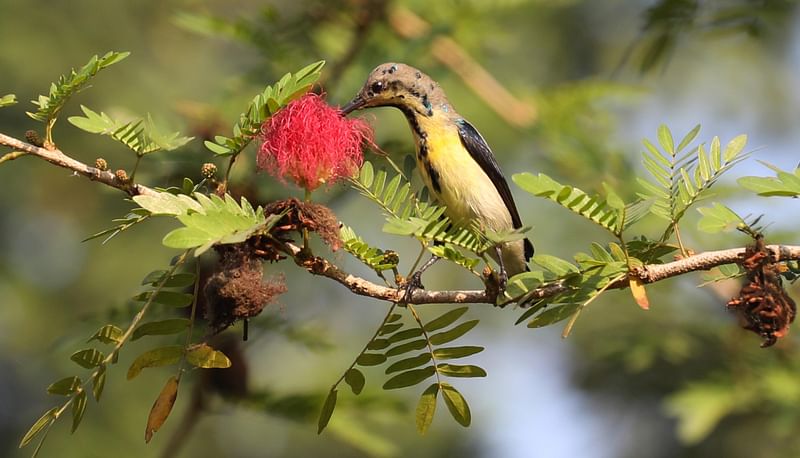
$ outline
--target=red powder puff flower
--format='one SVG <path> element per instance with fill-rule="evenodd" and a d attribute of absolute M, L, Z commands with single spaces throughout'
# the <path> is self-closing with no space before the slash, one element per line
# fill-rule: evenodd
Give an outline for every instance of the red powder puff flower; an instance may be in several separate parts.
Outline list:
<path fill-rule="evenodd" d="M 261 131 L 261 139 L 263 143 L 258 152 L 257 163 L 259 168 L 284 181 L 288 178 L 309 192 L 315 189 L 323 183 L 331 183 L 340 178 L 352 176 L 360 167 L 363 161 L 363 156 L 361 148 L 365 141 L 371 143 L 373 135 L 371 128 L 367 122 L 361 119 L 350 119 L 343 117 L 340 111 L 327 105 L 319 95 L 308 94 L 290 103 L 265 122 Z"/>

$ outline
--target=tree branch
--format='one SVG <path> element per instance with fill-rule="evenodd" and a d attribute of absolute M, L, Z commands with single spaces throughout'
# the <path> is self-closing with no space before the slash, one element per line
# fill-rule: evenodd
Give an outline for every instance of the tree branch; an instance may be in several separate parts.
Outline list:
<path fill-rule="evenodd" d="M 48 149 L 36 146 L 6 135 L 0 132 L 0 145 L 4 145 L 29 154 L 37 156 L 57 166 L 71 170 L 75 173 L 86 177 L 91 180 L 96 181 L 121 190 L 132 196 L 146 194 L 154 194 L 155 191 L 145 186 L 121 181 L 110 171 L 103 171 L 83 163 L 68 156 L 58 149 Z"/>
<path fill-rule="evenodd" d="M 653 283 L 690 272 L 706 270 L 722 265 L 742 262 L 746 248 L 734 248 L 725 250 L 705 252 L 664 264 L 650 264 L 636 268 L 625 277 L 609 285 L 607 289 L 625 289 L 629 284 L 631 274 L 645 283 Z M 398 302 L 403 298 L 405 290 L 383 286 L 348 273 L 322 257 L 305 254 L 301 248 L 291 243 L 285 243 L 283 247 L 285 252 L 293 258 L 296 264 L 304 268 L 312 274 L 327 277 L 343 285 L 355 294 L 385 301 Z M 412 304 L 457 303 L 483 303 L 494 304 L 497 297 L 482 290 L 436 290 L 414 289 L 408 302 Z M 770 245 L 765 248 L 771 252 L 774 261 L 800 260 L 800 246 Z M 530 291 L 525 295 L 532 300 L 547 298 L 568 291 L 569 287 L 560 282 L 555 282 Z"/>
<path fill-rule="evenodd" d="M 644 283 L 653 283 L 690 272 L 706 270 L 722 265 L 742 262 L 746 248 L 734 248 L 725 250 L 705 252 L 664 264 L 650 264 L 635 268 L 625 277 L 610 285 L 608 289 L 623 289 L 628 287 L 630 277 L 634 276 Z M 359 295 L 392 302 L 398 302 L 402 300 L 405 290 L 401 289 L 386 287 L 348 273 L 322 257 L 307 254 L 299 247 L 291 243 L 284 243 L 281 247 L 297 264 L 313 274 L 326 277 L 338 282 L 354 293 Z M 0 144 L 41 158 L 57 166 L 71 170 L 90 179 L 121 190 L 131 195 L 156 194 L 155 190 L 144 185 L 121 182 L 110 172 L 91 167 L 68 156 L 58 149 L 51 150 L 33 145 L 0 133 Z M 428 290 L 419 288 L 413 290 L 408 302 L 412 304 L 457 303 L 483 303 L 494 304 L 497 296 L 484 290 Z M 771 252 L 774 261 L 800 260 L 800 246 L 780 245 L 770 245 L 765 248 Z M 532 300 L 552 297 L 570 289 L 560 282 L 554 282 L 528 292 L 526 296 Z"/>

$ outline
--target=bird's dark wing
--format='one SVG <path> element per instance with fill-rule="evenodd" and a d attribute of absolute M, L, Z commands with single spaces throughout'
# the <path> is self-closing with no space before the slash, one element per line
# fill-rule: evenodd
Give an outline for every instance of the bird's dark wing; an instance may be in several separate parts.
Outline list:
<path fill-rule="evenodd" d="M 461 118 L 457 122 L 459 134 L 462 143 L 471 156 L 488 176 L 495 186 L 510 214 L 514 228 L 518 228 L 522 227 L 522 223 L 508 184 L 490 148 L 487 143 L 478 131 L 467 121 Z M 533 253 L 533 247 L 529 240 L 525 239 L 525 253 L 526 261 Z"/>

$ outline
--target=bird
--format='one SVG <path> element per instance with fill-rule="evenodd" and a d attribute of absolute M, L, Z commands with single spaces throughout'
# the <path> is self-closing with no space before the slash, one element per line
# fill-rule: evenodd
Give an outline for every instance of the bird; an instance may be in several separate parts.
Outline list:
<path fill-rule="evenodd" d="M 399 109 L 407 120 L 414 137 L 417 164 L 424 183 L 435 198 L 445 206 L 445 213 L 454 223 L 462 225 L 476 224 L 480 228 L 500 232 L 522 228 L 522 222 L 507 181 L 488 144 L 476 128 L 456 111 L 439 84 L 423 72 L 407 64 L 390 62 L 379 65 L 370 73 L 365 83 L 353 99 L 340 109 L 344 115 L 357 110 L 378 107 L 393 107 Z M 499 264 L 502 285 L 511 276 L 528 270 L 527 263 L 534 251 L 532 243 L 525 238 L 502 244 L 488 254 Z M 423 271 L 437 259 L 433 259 L 417 272 Z"/>

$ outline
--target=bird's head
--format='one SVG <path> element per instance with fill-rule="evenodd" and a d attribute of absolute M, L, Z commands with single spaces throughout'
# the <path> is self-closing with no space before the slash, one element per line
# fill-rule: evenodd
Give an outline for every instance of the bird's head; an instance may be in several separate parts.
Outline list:
<path fill-rule="evenodd" d="M 371 107 L 392 106 L 399 108 L 405 113 L 426 116 L 432 116 L 434 110 L 448 110 L 448 103 L 442 90 L 437 83 L 428 76 L 415 68 L 402 63 L 386 63 L 378 66 L 371 72 L 364 85 L 355 98 L 342 108 L 342 113 L 347 114 L 355 110 Z"/>

